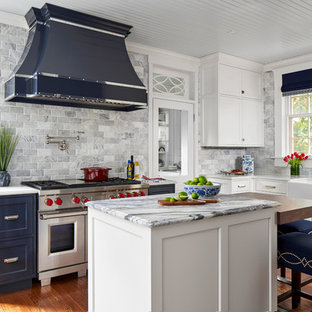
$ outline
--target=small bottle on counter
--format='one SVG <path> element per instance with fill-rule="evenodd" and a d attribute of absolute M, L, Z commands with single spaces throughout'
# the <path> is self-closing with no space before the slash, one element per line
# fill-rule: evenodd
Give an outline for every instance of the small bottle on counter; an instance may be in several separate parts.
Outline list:
<path fill-rule="evenodd" d="M 132 171 L 131 164 L 130 160 L 128 160 L 127 168 L 126 172 L 127 170 L 127 179 L 131 180 L 129 179 L 131 179 L 131 175 Z"/>
<path fill-rule="evenodd" d="M 135 167 L 133 159 L 133 155 L 132 154 L 130 158 L 131 172 L 131 179 L 134 179 L 135 171 Z"/>
<path fill-rule="evenodd" d="M 140 167 L 138 162 L 136 161 L 134 164 L 134 174 L 135 172 L 134 177 L 134 179 L 138 180 L 139 178 L 140 180 Z"/>

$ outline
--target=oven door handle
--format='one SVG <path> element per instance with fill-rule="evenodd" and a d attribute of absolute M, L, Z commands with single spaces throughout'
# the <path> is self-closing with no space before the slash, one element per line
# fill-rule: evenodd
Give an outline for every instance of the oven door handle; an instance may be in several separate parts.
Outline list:
<path fill-rule="evenodd" d="M 50 219 L 63 218 L 77 216 L 83 215 L 87 215 L 87 210 L 82 210 L 84 211 L 70 212 L 64 213 L 48 214 L 40 213 L 40 215 L 39 215 L 41 220 L 46 220 Z"/>

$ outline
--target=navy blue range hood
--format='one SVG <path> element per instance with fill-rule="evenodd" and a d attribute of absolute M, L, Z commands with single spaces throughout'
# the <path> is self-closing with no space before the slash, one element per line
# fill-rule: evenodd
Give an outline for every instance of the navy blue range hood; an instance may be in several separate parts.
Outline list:
<path fill-rule="evenodd" d="M 125 44 L 125 39 L 130 32 L 131 26 L 111 21 L 49 4 L 45 4 L 41 9 L 33 8 L 27 13 L 25 17 L 30 28 L 26 47 L 13 75 L 5 84 L 5 95 L 6 101 L 81 107 L 127 111 L 147 108 L 147 90 L 135 72 L 128 55 Z"/>

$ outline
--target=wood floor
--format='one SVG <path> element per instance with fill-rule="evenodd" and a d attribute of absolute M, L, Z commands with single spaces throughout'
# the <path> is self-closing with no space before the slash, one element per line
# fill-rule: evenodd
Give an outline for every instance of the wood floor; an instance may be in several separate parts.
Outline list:
<path fill-rule="evenodd" d="M 71 275 L 63 276 L 52 279 L 51 286 L 41 287 L 38 281 L 33 284 L 33 288 L 11 293 L 0 295 L 0 312 L 50 312 L 55 311 L 60 312 L 81 311 L 88 312 L 87 295 L 87 278 L 85 277 L 77 278 L 76 273 Z"/>
<path fill-rule="evenodd" d="M 297 309 L 291 310 L 291 298 L 290 298 L 279 304 L 281 305 L 279 306 L 286 308 L 291 311 L 296 312 L 311 312 L 312 310 L 312 301 L 304 299 L 304 298 L 301 299 L 301 303 Z M 282 283 L 278 283 L 278 294 L 284 293 L 285 292 L 291 288 L 287 285 Z M 304 287 L 301 289 L 303 290 L 311 294 L 312 294 L 312 282 L 311 284 Z M 287 272 L 287 277 L 290 278 L 290 273 L 288 269 Z M 302 277 L 303 279 L 309 276 L 303 274 Z"/>
<path fill-rule="evenodd" d="M 61 312 L 80 311 L 87 312 L 88 310 L 87 297 L 87 277 L 78 278 L 75 274 L 54 278 L 51 285 L 41 288 L 39 282 L 35 282 L 32 287 L 33 288 L 8 294 L 0 295 L 0 312 L 50 312 L 54 311 Z M 312 302 L 304 299 L 303 298 L 300 306 L 293 312 L 312 312 Z M 278 292 L 282 293 L 289 289 L 289 286 L 284 284 L 278 283 Z M 281 303 L 281 306 L 291 311 L 291 298 Z M 312 284 L 303 289 L 312 294 Z"/>

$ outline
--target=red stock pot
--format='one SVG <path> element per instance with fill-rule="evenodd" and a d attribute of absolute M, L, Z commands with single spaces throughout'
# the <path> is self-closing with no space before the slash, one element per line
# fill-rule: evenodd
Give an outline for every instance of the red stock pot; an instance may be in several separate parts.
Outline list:
<path fill-rule="evenodd" d="M 87 181 L 107 181 L 108 179 L 108 171 L 112 169 L 112 168 L 93 167 L 89 167 L 91 168 L 82 168 L 81 170 L 85 171 L 84 172 L 84 180 Z"/>

